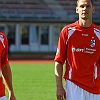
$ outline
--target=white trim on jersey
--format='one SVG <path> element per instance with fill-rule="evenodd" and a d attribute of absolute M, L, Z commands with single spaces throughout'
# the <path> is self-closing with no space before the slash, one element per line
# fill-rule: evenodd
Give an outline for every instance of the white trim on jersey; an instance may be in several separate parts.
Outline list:
<path fill-rule="evenodd" d="M 74 28 L 76 27 L 69 27 L 68 30 L 68 38 L 66 42 L 67 45 L 69 39 L 76 29 Z"/>
<path fill-rule="evenodd" d="M 68 66 L 69 65 L 70 66 L 69 75 L 69 79 L 73 78 L 72 77 L 72 67 L 67 57 Z"/>
<path fill-rule="evenodd" d="M 5 48 L 4 40 L 3 35 L 0 35 L 0 40 L 2 44 L 4 47 Z"/>
<path fill-rule="evenodd" d="M 96 61 L 94 64 L 94 75 L 95 79 L 96 79 L 98 75 L 97 74 L 97 70 Z"/>
<path fill-rule="evenodd" d="M 94 32 L 99 39 L 100 41 L 100 30 L 99 30 L 96 28 L 94 28 Z"/>

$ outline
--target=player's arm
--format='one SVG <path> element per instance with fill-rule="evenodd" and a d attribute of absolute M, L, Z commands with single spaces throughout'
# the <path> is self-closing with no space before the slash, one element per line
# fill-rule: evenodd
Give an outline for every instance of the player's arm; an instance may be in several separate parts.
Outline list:
<path fill-rule="evenodd" d="M 66 97 L 66 93 L 63 87 L 62 79 L 63 73 L 63 65 L 59 62 L 55 62 L 55 72 L 56 82 L 56 86 L 57 90 L 56 91 L 56 95 L 58 100 L 64 100 Z"/>
<path fill-rule="evenodd" d="M 2 75 L 4 79 L 6 85 L 9 93 L 9 100 L 16 100 L 13 89 L 12 82 L 12 76 L 11 69 L 9 64 L 7 64 L 3 66 L 2 69 Z"/>
<path fill-rule="evenodd" d="M 58 100 L 65 100 L 66 96 L 66 93 L 63 87 L 62 79 L 63 73 L 63 65 L 66 59 L 67 49 L 66 41 L 67 39 L 66 28 L 67 27 L 63 28 L 60 34 L 58 42 L 58 46 L 56 54 L 54 61 L 55 61 L 55 70 L 56 84 L 56 90 L 57 88 L 56 95 Z"/>

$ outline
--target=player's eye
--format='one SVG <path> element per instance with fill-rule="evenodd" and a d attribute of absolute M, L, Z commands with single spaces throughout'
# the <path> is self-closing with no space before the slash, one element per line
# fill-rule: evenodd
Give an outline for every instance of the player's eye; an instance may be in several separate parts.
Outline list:
<path fill-rule="evenodd" d="M 84 8 L 84 5 L 79 6 L 82 8 Z"/>

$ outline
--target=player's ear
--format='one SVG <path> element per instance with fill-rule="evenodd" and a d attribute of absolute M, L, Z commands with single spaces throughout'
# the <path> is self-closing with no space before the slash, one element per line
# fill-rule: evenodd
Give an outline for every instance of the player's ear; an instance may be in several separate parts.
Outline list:
<path fill-rule="evenodd" d="M 95 12 L 95 8 L 93 6 L 93 14 Z"/>
<path fill-rule="evenodd" d="M 78 8 L 76 6 L 76 13 L 78 13 Z"/>

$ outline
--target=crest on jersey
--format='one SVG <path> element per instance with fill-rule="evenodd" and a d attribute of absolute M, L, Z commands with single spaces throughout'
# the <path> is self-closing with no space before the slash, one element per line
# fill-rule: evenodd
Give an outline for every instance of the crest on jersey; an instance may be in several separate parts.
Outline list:
<path fill-rule="evenodd" d="M 90 47 L 95 47 L 96 43 L 96 41 L 95 40 L 91 40 L 90 43 Z"/>

